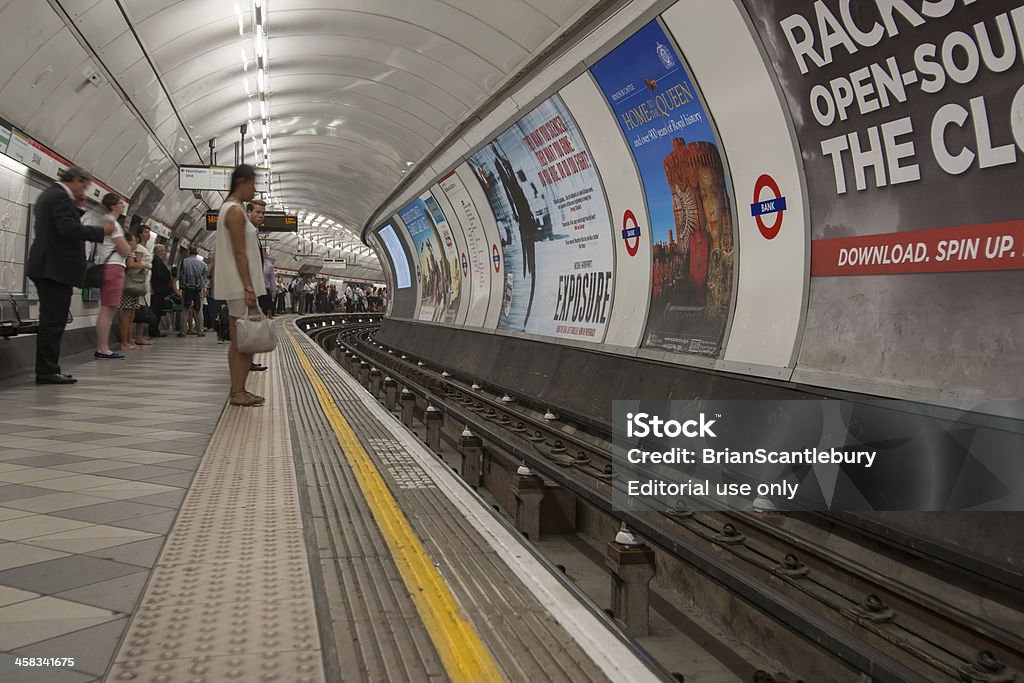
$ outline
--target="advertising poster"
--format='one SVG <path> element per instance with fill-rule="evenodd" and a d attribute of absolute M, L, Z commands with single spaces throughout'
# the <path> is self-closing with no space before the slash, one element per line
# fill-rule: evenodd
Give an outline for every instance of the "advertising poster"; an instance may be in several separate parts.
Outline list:
<path fill-rule="evenodd" d="M 644 27 L 592 67 L 591 72 L 611 106 L 637 164 L 643 182 L 651 224 L 653 257 L 649 316 L 642 346 L 647 348 L 718 358 L 733 300 L 734 237 L 730 180 L 721 152 L 721 146 L 701 101 L 694 81 L 657 20 Z"/>
<path fill-rule="evenodd" d="M 439 181 L 439 186 L 451 204 L 458 220 L 463 228 L 467 245 L 468 277 L 472 279 L 471 296 L 466 324 L 473 327 L 480 327 L 484 325 L 490 296 L 492 265 L 490 258 L 487 236 L 480 216 L 464 184 L 455 171 L 451 173 Z"/>
<path fill-rule="evenodd" d="M 409 265 L 402 247 L 392 225 L 386 225 L 380 231 L 380 235 L 384 242 L 390 262 L 394 265 L 396 280 L 395 285 L 395 289 L 403 289 L 411 287 L 411 279 Z"/>
<path fill-rule="evenodd" d="M 455 251 L 452 233 L 438 204 L 428 192 L 399 211 L 399 215 L 405 225 L 413 243 L 414 253 L 419 265 L 421 302 L 418 319 L 449 324 L 455 323 L 461 296 L 461 273 L 454 257 Z"/>
<path fill-rule="evenodd" d="M 647 315 L 651 275 L 651 245 L 643 191 L 639 177 L 625 141 L 618 133 L 615 119 L 590 73 L 583 73 L 558 91 L 562 100 L 572 113 L 578 126 L 588 142 L 591 155 L 600 170 L 612 220 L 615 255 L 615 287 L 612 303 L 612 317 L 608 325 L 603 345 L 607 351 L 633 354 L 640 345 Z"/>
<path fill-rule="evenodd" d="M 498 329 L 593 342 L 602 342 L 611 308 L 613 269 L 612 233 L 604 193 L 593 160 L 582 136 L 561 99 L 556 96 L 545 101 L 467 161 L 483 189 L 498 226 L 505 272 Z"/>
<path fill-rule="evenodd" d="M 1024 193 L 1020 192 L 1024 138 L 1024 72 L 1021 59 L 1024 16 L 1007 2 L 856 3 L 826 0 L 812 4 L 797 0 L 744 0 L 791 110 L 806 172 L 811 218 L 812 247 L 810 301 L 797 370 L 830 376 L 830 384 L 845 386 L 860 379 L 932 393 L 1007 398 L 1024 396 L 1024 346 L 1019 345 L 1019 330 L 1024 329 Z"/>

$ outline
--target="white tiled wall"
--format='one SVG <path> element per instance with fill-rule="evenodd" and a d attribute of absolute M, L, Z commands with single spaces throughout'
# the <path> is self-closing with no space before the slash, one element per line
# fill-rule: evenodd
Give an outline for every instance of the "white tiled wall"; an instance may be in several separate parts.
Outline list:
<path fill-rule="evenodd" d="M 30 170 L 0 153 L 0 294 L 10 293 L 25 294 L 24 262 L 27 251 L 26 242 L 28 233 L 29 205 L 34 203 L 41 192 L 48 186 L 50 181 L 30 178 Z M 67 329 L 93 326 L 98 308 L 95 302 L 82 302 L 80 290 L 76 289 L 72 301 L 71 313 L 74 319 Z M 99 225 L 101 213 L 93 208 L 82 219 L 87 224 Z M 33 304 L 30 314 L 33 318 L 38 316 L 38 306 Z"/>

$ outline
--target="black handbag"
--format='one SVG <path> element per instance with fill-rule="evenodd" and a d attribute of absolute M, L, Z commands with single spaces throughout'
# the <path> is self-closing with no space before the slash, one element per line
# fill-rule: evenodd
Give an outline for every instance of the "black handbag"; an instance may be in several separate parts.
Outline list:
<path fill-rule="evenodd" d="M 152 324 L 156 322 L 156 318 L 155 314 L 149 305 L 142 305 L 135 311 L 134 322 L 145 324 Z"/>
<path fill-rule="evenodd" d="M 91 255 L 87 262 L 86 268 L 81 286 L 82 289 L 101 288 L 103 280 L 103 270 L 113 255 L 113 250 L 103 262 L 99 264 L 95 263 L 95 257 L 96 245 L 94 244 Z"/>

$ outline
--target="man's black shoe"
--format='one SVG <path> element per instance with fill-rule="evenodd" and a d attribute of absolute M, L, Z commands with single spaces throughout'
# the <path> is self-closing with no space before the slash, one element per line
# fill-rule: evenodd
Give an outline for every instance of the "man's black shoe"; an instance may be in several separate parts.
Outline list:
<path fill-rule="evenodd" d="M 165 335 L 167 334 L 160 332 L 162 333 L 153 334 L 151 334 L 148 336 L 157 338 L 162 337 L 166 337 L 169 335 Z"/>
<path fill-rule="evenodd" d="M 256 363 L 252 363 L 249 371 L 264 371 L 268 369 L 268 366 Z"/>
<path fill-rule="evenodd" d="M 59 374 L 49 374 L 47 375 L 37 375 L 35 380 L 36 384 L 70 384 L 75 383 L 78 381 L 69 375 Z"/>

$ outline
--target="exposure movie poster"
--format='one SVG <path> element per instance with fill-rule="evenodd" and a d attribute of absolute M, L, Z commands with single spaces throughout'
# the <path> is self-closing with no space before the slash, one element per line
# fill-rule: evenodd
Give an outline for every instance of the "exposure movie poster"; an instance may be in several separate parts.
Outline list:
<path fill-rule="evenodd" d="M 614 262 L 611 227 L 603 188 L 584 139 L 561 99 L 556 95 L 541 104 L 468 160 L 483 189 L 498 224 L 505 267 L 505 278 L 498 329 L 594 342 L 602 342 L 611 308 Z"/>
<path fill-rule="evenodd" d="M 863 389 L 863 377 L 897 388 L 913 387 L 929 398 L 933 393 L 1015 400 L 1024 395 L 1024 347 L 1019 340 L 1024 324 L 1024 196 L 1021 191 L 1024 127 L 1024 11 L 1019 2 L 902 2 L 862 1 L 744 0 L 791 110 L 806 172 L 811 219 L 812 257 L 809 305 L 798 368 L 827 377 L 830 384 Z"/>
<path fill-rule="evenodd" d="M 421 300 L 419 319 L 449 324 L 455 323 L 460 301 L 462 277 L 454 255 L 456 251 L 452 234 L 443 213 L 432 195 L 428 192 L 401 209 L 399 214 L 412 238 L 421 276 L 420 290 Z"/>
<path fill-rule="evenodd" d="M 660 24 L 656 20 L 637 32 L 592 67 L 590 71 L 610 104 L 638 166 L 643 183 L 651 225 L 653 256 L 650 308 L 643 343 L 646 348 L 718 358 L 733 302 L 734 238 L 730 180 L 711 121 L 698 96 L 696 85 Z"/>

